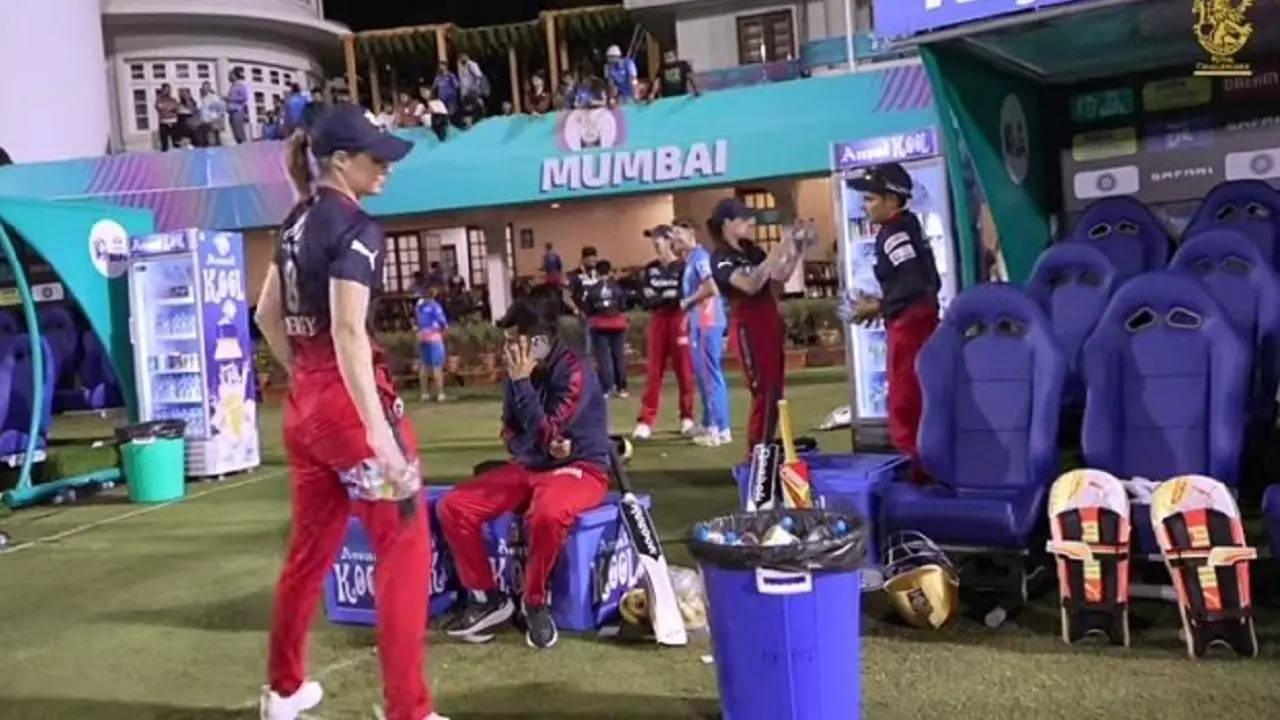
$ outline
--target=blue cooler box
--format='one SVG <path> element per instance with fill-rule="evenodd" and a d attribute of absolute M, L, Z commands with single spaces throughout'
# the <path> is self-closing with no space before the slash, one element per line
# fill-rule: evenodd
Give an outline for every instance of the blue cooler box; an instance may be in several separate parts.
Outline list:
<path fill-rule="evenodd" d="M 626 532 L 620 532 L 617 493 L 610 493 L 602 505 L 580 514 L 566 541 L 550 577 L 549 588 L 552 614 L 561 630 L 589 631 L 614 621 L 618 616 L 618 604 L 626 591 L 637 584 L 639 572 L 638 558 Z M 376 620 L 372 584 L 374 557 L 358 518 L 350 518 L 344 544 L 325 582 L 325 613 L 332 622 L 373 626 Z M 517 597 L 523 585 L 524 553 L 523 529 L 518 515 L 506 514 L 486 525 L 486 536 L 491 562 L 501 590 Z M 433 563 L 431 602 L 431 615 L 448 611 L 456 601 L 460 585 L 435 513 L 435 502 L 451 488 L 436 486 L 426 488 L 432 531 Z M 648 495 L 639 495 L 640 502 L 649 508 L 651 501 Z"/>
<path fill-rule="evenodd" d="M 619 494 L 609 493 L 602 505 L 580 514 L 568 537 L 552 571 L 549 586 L 551 612 L 559 628 L 572 631 L 591 631 L 618 619 L 618 605 L 623 595 L 638 582 L 640 569 L 638 558 L 629 538 L 619 523 Z M 525 540 L 521 518 L 513 513 L 496 518 L 486 529 L 490 550 L 490 560 L 498 577 L 500 589 L 518 598 L 523 588 Z M 646 509 L 652 505 L 650 495 L 637 495 Z"/>
<path fill-rule="evenodd" d="M 859 571 L 791 573 L 766 569 L 732 570 L 701 562 L 708 602 L 710 627 L 723 720 L 857 720 L 860 716 L 860 609 L 861 583 Z"/>
<path fill-rule="evenodd" d="M 359 518 L 352 516 L 349 520 L 344 542 L 324 582 L 324 596 L 326 615 L 334 623 L 373 626 L 376 621 L 374 597 L 374 554 Z M 426 488 L 426 504 L 430 519 L 432 538 L 432 569 L 429 611 L 431 616 L 448 611 L 457 598 L 455 573 L 442 535 L 435 517 L 434 503 L 447 488 Z"/>
<path fill-rule="evenodd" d="M 903 455 L 862 453 L 850 454 L 832 454 L 813 453 L 801 455 L 801 459 L 808 463 L 816 505 L 831 510 L 851 513 L 865 519 L 869 528 L 866 566 L 878 566 L 882 560 L 880 540 L 876 531 L 879 508 L 879 489 L 885 483 L 890 482 L 908 466 Z M 733 467 L 733 476 L 739 488 L 741 506 L 745 508 L 749 494 L 749 463 Z"/>

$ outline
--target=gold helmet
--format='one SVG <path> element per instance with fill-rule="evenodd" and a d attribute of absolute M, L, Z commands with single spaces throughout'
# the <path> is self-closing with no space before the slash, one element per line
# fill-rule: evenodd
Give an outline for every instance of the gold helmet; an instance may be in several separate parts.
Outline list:
<path fill-rule="evenodd" d="M 953 621 L 958 613 L 958 574 L 947 556 L 927 536 L 915 531 L 901 531 L 888 537 L 885 558 L 885 591 L 895 609 L 902 619 L 911 625 L 922 628 L 940 629 Z"/>

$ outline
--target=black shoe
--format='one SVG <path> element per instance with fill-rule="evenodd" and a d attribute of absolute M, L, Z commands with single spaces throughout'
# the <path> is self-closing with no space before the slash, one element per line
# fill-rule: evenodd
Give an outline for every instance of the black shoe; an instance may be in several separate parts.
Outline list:
<path fill-rule="evenodd" d="M 547 649 L 553 646 L 558 638 L 558 631 L 547 605 L 527 606 L 525 610 L 525 618 L 527 626 L 526 640 L 529 646 L 536 649 Z"/>
<path fill-rule="evenodd" d="M 469 593 L 462 609 L 445 626 L 445 633 L 452 637 L 463 637 L 475 635 L 498 626 L 510 620 L 515 611 L 514 602 L 507 596 L 494 592 L 482 602 L 475 599 Z"/>

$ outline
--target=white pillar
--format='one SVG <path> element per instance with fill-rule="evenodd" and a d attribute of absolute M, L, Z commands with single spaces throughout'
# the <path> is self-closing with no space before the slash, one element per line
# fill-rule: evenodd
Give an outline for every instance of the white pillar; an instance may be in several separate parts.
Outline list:
<path fill-rule="evenodd" d="M 104 46 L 100 0 L 3 0 L 0 4 L 0 82 L 0 98 L 5 98 L 5 109 L 0 114 L 0 145 L 19 163 L 104 155 L 111 135 L 107 79 L 103 69 Z M 74 102 L 74 111 L 67 111 L 67 102 Z"/>

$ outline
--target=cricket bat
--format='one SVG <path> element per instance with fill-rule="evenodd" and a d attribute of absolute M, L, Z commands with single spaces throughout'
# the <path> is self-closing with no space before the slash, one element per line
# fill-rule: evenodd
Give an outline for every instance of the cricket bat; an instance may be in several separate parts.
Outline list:
<path fill-rule="evenodd" d="M 620 508 L 623 525 L 639 557 L 644 582 L 651 602 L 650 609 L 651 620 L 657 644 L 668 646 L 687 646 L 688 640 L 684 623 L 671 582 L 666 559 L 662 549 L 658 532 L 648 511 L 638 500 L 631 485 L 628 473 L 614 448 L 610 454 L 610 461 L 623 493 Z"/>
<path fill-rule="evenodd" d="M 812 490 L 809 469 L 806 463 L 798 457 L 788 402 L 785 398 L 777 401 L 779 431 L 781 438 L 783 454 L 782 463 L 778 473 L 783 505 L 787 508 L 809 508 L 813 506 Z"/>
<path fill-rule="evenodd" d="M 748 512 L 766 511 L 774 509 L 777 505 L 781 494 L 779 474 L 782 457 L 781 447 L 768 438 L 752 447 L 749 468 L 749 485 L 744 509 Z"/>

